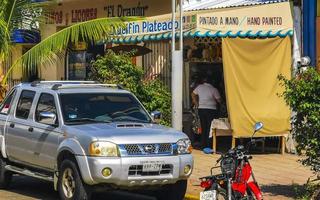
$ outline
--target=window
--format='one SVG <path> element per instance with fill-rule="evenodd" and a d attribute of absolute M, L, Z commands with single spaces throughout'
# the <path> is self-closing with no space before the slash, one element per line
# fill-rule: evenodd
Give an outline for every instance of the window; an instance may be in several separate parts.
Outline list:
<path fill-rule="evenodd" d="M 40 96 L 38 103 L 35 114 L 35 120 L 40 123 L 48 124 L 49 122 L 45 120 L 51 120 L 46 118 L 42 119 L 40 115 L 41 112 L 48 112 L 52 113 L 56 115 L 57 114 L 56 109 L 54 98 L 54 96 L 50 94 L 44 93 Z M 56 119 L 56 123 L 57 125 L 57 121 Z"/>
<path fill-rule="evenodd" d="M 66 124 L 91 123 L 103 123 L 124 121 L 125 122 L 135 122 L 150 123 L 151 119 L 140 103 L 130 94 L 121 94 L 99 93 L 79 93 L 75 94 L 60 94 L 61 106 L 64 120 Z"/>
<path fill-rule="evenodd" d="M 35 94 L 35 92 L 33 91 L 23 90 L 20 96 L 20 98 L 17 107 L 16 112 L 16 116 L 17 118 L 26 119 L 28 118 L 32 104 Z"/>
<path fill-rule="evenodd" d="M 1 105 L 0 109 L 0 113 L 3 114 L 8 114 L 11 107 L 11 103 L 14 98 L 16 91 L 15 89 L 11 91 L 10 94 L 9 94 Z"/>

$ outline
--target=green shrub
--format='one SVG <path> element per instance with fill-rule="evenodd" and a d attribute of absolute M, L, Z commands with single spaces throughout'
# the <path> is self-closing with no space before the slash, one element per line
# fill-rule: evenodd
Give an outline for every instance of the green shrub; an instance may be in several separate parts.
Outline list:
<path fill-rule="evenodd" d="M 287 103 L 295 114 L 292 120 L 292 127 L 293 135 L 297 143 L 297 150 L 300 155 L 303 155 L 303 159 L 301 160 L 304 165 L 310 166 L 312 170 L 316 172 L 320 172 L 320 75 L 312 66 L 308 70 L 298 75 L 298 77 L 288 80 L 282 76 L 279 77 L 285 87 L 285 91 L 282 95 Z"/>
<path fill-rule="evenodd" d="M 318 194 L 315 193 L 319 190 L 320 186 L 320 184 L 319 183 L 315 183 L 309 182 L 303 185 L 293 184 L 293 188 L 295 193 L 295 199 L 300 200 L 308 200 L 313 199 L 318 200 L 315 198 L 311 198 Z"/>
<path fill-rule="evenodd" d="M 103 56 L 99 56 L 92 64 L 92 68 L 90 76 L 90 79 L 103 83 L 116 84 L 121 84 L 123 87 L 132 92 L 136 95 L 139 94 L 143 91 L 142 84 L 141 80 L 143 76 L 143 71 L 139 68 L 132 64 L 131 58 L 129 53 L 123 54 L 116 54 L 110 50 Z"/>
<path fill-rule="evenodd" d="M 161 112 L 162 114 L 162 119 L 160 123 L 167 126 L 171 126 L 171 95 L 168 89 L 163 84 L 160 80 L 154 80 L 150 81 L 144 82 L 143 86 L 144 92 L 144 97 L 140 96 L 141 99 L 143 104 L 148 111 L 152 111 L 157 110 Z"/>
<path fill-rule="evenodd" d="M 164 86 L 162 82 L 158 80 L 144 81 L 143 78 L 143 70 L 137 66 L 132 63 L 131 57 L 130 53 L 117 54 L 112 51 L 107 51 L 106 55 L 98 57 L 92 64 L 92 71 L 90 75 L 90 79 L 104 83 L 116 84 L 120 84 L 126 89 L 134 93 L 144 106 L 149 113 L 156 110 L 161 111 L 162 117 L 161 124 L 169 126 L 171 125 L 171 95 L 168 89 Z"/>

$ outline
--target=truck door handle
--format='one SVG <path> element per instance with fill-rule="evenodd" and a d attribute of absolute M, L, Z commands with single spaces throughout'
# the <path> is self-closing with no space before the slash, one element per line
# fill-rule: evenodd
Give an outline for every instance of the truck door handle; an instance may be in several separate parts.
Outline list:
<path fill-rule="evenodd" d="M 29 132 L 33 132 L 33 127 L 29 127 L 28 130 Z"/>
<path fill-rule="evenodd" d="M 14 123 L 10 123 L 9 127 L 10 126 L 12 128 L 16 127 L 15 126 L 15 124 Z"/>

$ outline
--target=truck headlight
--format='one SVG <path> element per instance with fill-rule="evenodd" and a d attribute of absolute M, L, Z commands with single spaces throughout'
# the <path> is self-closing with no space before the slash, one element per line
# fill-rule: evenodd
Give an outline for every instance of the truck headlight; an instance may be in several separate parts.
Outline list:
<path fill-rule="evenodd" d="M 89 151 L 90 156 L 94 156 L 109 157 L 119 157 L 120 155 L 118 148 L 119 147 L 115 144 L 110 142 L 101 141 L 97 141 L 90 144 Z"/>
<path fill-rule="evenodd" d="M 182 139 L 180 140 L 176 143 L 177 147 L 177 153 L 180 154 L 190 154 L 192 151 L 191 141 L 190 140 L 186 138 L 187 139 Z"/>

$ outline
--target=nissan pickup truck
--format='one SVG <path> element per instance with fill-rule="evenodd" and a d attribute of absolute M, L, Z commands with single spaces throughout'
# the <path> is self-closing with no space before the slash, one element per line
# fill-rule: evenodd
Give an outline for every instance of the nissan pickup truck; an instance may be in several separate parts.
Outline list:
<path fill-rule="evenodd" d="M 155 112 L 149 114 L 135 96 L 118 85 L 98 84 L 93 82 L 43 81 L 44 82 L 23 83 L 16 86 L 9 92 L 0 107 L 0 188 L 4 189 L 8 187 L 13 174 L 25 175 L 53 182 L 54 189 L 58 191 L 62 200 L 90 199 L 92 193 L 96 191 L 119 190 L 128 190 L 147 191 L 160 200 L 183 200 L 186 191 L 187 180 L 192 172 L 193 164 L 190 141 L 184 133 L 158 124 L 161 113 Z"/>

